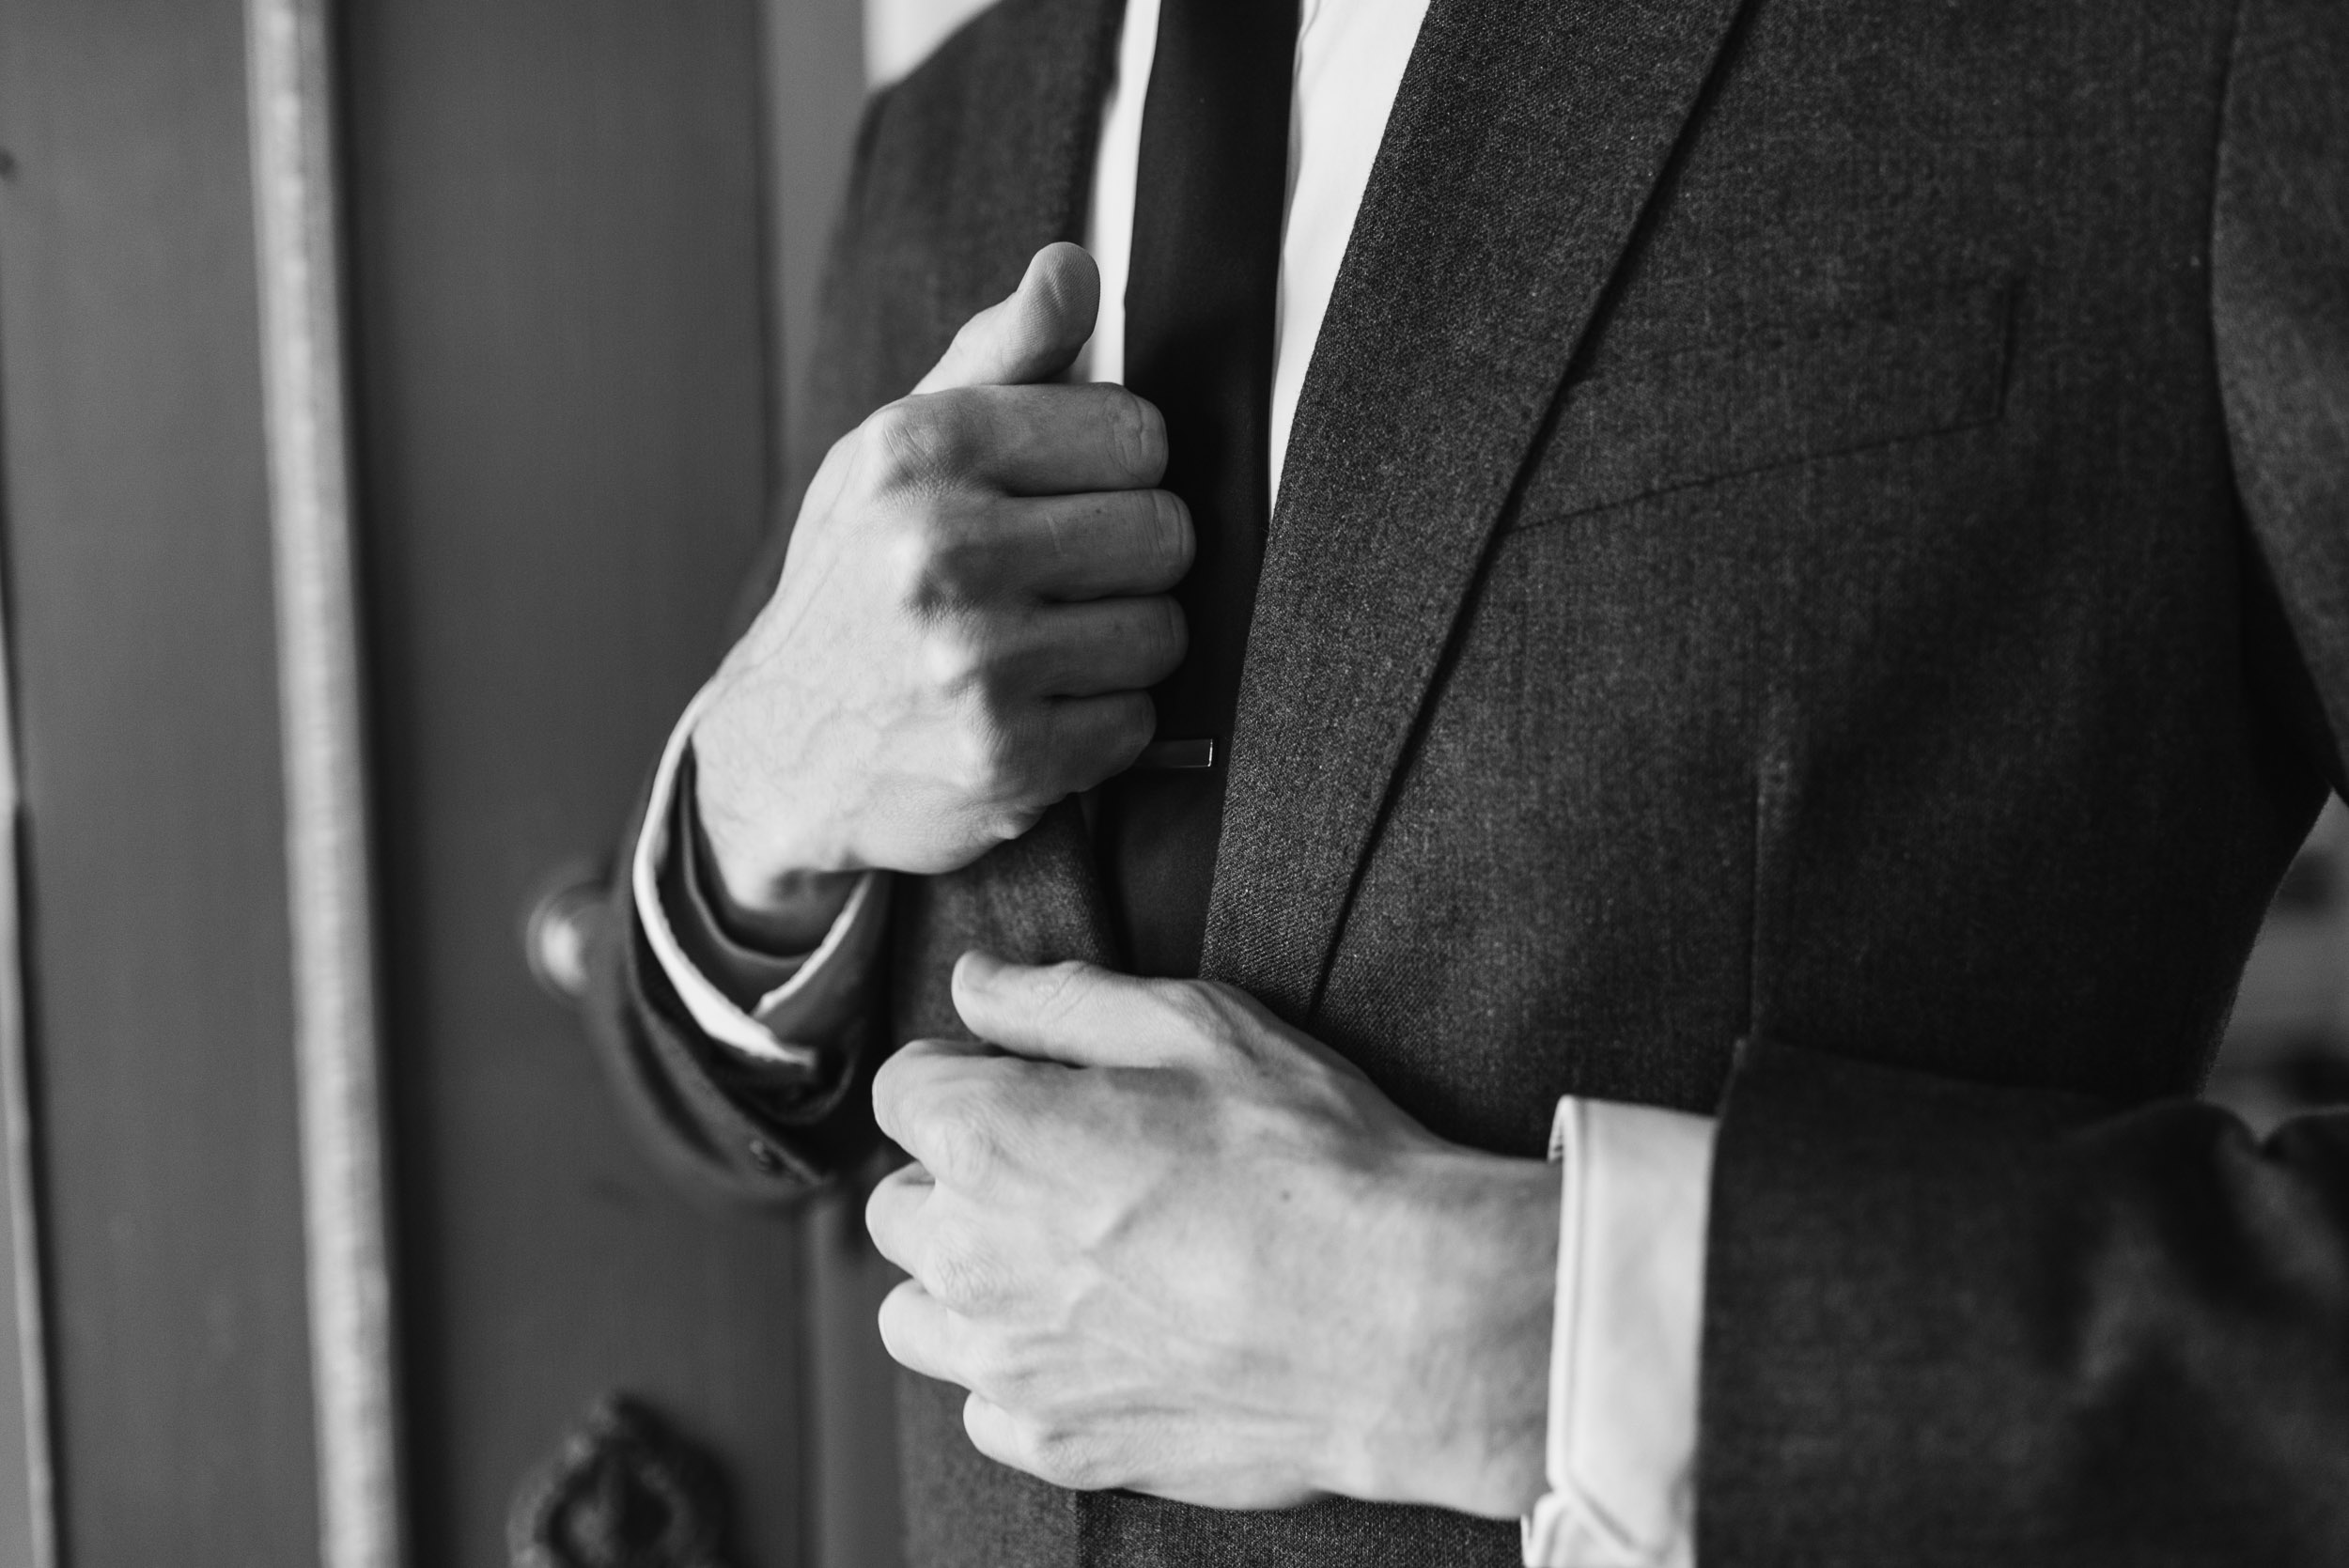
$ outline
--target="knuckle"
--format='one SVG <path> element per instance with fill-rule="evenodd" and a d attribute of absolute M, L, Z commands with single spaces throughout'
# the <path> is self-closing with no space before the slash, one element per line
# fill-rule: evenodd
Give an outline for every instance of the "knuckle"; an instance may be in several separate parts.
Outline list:
<path fill-rule="evenodd" d="M 882 1241 L 884 1233 L 892 1229 L 894 1197 L 887 1182 L 877 1185 L 865 1200 L 863 1216 L 865 1232 L 878 1242 Z"/>
<path fill-rule="evenodd" d="M 987 635 L 973 618 L 957 616 L 939 619 L 923 640 L 922 654 L 923 675 L 931 688 L 950 699 L 972 699 L 984 714 L 990 664 Z"/>
<path fill-rule="evenodd" d="M 874 462 L 884 483 L 894 483 L 912 461 L 923 440 L 916 432 L 921 421 L 918 406 L 910 398 L 881 406 L 866 417 L 860 431 L 868 460 Z"/>
<path fill-rule="evenodd" d="M 982 694 L 973 694 L 969 705 L 971 710 L 962 728 L 957 753 L 952 761 L 953 771 L 965 795 L 977 803 L 1017 810 L 1019 780 L 1018 763 L 1019 752 L 1013 727 L 1000 715 L 995 703 Z"/>
<path fill-rule="evenodd" d="M 1058 758 L 1053 776 L 1064 791 L 1089 788 L 1127 769 L 1151 741 L 1156 732 L 1155 706 L 1147 691 L 1130 691 L 1106 694 L 1092 700 L 1097 706 L 1086 717 L 1082 729 L 1070 732 Z"/>
<path fill-rule="evenodd" d="M 963 1387 L 999 1405 L 1008 1406 L 1015 1403 L 1007 1397 L 1007 1357 L 999 1333 L 966 1331 L 963 1339 L 958 1369 Z"/>
<path fill-rule="evenodd" d="M 988 547 L 966 519 L 931 513 L 925 518 L 923 534 L 925 603 L 934 606 L 972 604 L 982 596 L 990 576 L 992 558 Z"/>
<path fill-rule="evenodd" d="M 931 1237 L 922 1258 L 922 1287 L 948 1310 L 966 1315 L 981 1313 L 1003 1297 L 1002 1271 L 991 1251 L 965 1225 L 941 1226 Z"/>
<path fill-rule="evenodd" d="M 930 519 L 923 511 L 916 510 L 887 518 L 876 531 L 875 551 L 879 559 L 883 582 L 897 607 L 922 615 L 934 608 L 935 582 L 933 566 L 936 548 Z"/>
<path fill-rule="evenodd" d="M 910 1364 L 910 1358 L 914 1354 L 905 1321 L 906 1308 L 901 1291 L 893 1290 L 882 1300 L 876 1313 L 876 1327 L 884 1351 L 902 1366 Z"/>
<path fill-rule="evenodd" d="M 1157 489 L 1148 492 L 1152 500 L 1152 524 L 1147 544 L 1154 564 L 1171 579 L 1178 580 L 1189 571 L 1195 555 L 1195 531 L 1187 505 L 1170 490 Z"/>
<path fill-rule="evenodd" d="M 942 482 L 960 468 L 962 439 L 956 400 L 949 395 L 935 395 L 890 403 L 868 417 L 865 427 L 877 450 L 882 481 L 893 487 L 930 488 Z"/>
<path fill-rule="evenodd" d="M 1009 843 L 1021 838 L 1036 821 L 1036 813 L 1015 807 L 1006 807 L 987 815 L 981 822 L 981 830 L 997 844 Z"/>
<path fill-rule="evenodd" d="M 1036 1358 L 1001 1336 L 988 1336 L 972 1346 L 971 1369 L 975 1388 L 1005 1408 L 1021 1408 L 1033 1404 L 1044 1382 Z"/>
<path fill-rule="evenodd" d="M 1159 410 L 1147 400 L 1123 388 L 1112 389 L 1104 407 L 1110 442 L 1122 467 L 1139 482 L 1153 483 L 1163 474 L 1166 462 L 1166 435 L 1163 418 Z"/>
<path fill-rule="evenodd" d="M 990 1099 L 982 1094 L 967 1091 L 937 1097 L 921 1114 L 918 1134 L 922 1158 L 940 1182 L 967 1190 L 986 1188 L 1002 1164 L 1004 1152 L 999 1119 Z"/>
<path fill-rule="evenodd" d="M 1099 745 L 1100 776 L 1106 778 L 1130 766 L 1156 735 L 1157 723 L 1154 701 L 1145 691 L 1118 694 L 1110 700 L 1112 704 Z"/>
<path fill-rule="evenodd" d="M 909 1089 L 909 1075 L 912 1070 L 904 1055 L 900 1052 L 883 1060 L 875 1073 L 872 1094 L 876 1121 L 883 1132 L 902 1143 L 905 1127 L 904 1106 Z"/>
<path fill-rule="evenodd" d="M 1149 622 L 1145 637 L 1159 658 L 1169 671 L 1181 661 L 1188 652 L 1188 629 L 1187 618 L 1181 605 L 1171 596 L 1142 601 L 1149 606 Z"/>
<path fill-rule="evenodd" d="M 1022 1447 L 1032 1472 L 1050 1483 L 1069 1490 L 1098 1490 L 1116 1483 L 1105 1445 L 1091 1434 L 1071 1424 L 1055 1421 L 1030 1422 L 1022 1435 Z"/>
<path fill-rule="evenodd" d="M 941 509 L 935 500 L 927 500 L 899 513 L 882 547 L 888 553 L 890 581 L 902 608 L 932 620 L 976 599 L 984 582 L 985 554 L 966 520 Z"/>
<path fill-rule="evenodd" d="M 1028 1336 L 989 1324 L 967 1335 L 961 1370 L 968 1375 L 967 1386 L 1006 1411 L 1030 1410 L 1049 1392 L 1050 1380 L 1043 1363 Z"/>
<path fill-rule="evenodd" d="M 885 1346 L 894 1358 L 903 1361 L 922 1347 L 917 1297 L 926 1293 L 919 1282 L 909 1279 L 900 1281 L 883 1296 L 876 1315 L 876 1324 Z"/>

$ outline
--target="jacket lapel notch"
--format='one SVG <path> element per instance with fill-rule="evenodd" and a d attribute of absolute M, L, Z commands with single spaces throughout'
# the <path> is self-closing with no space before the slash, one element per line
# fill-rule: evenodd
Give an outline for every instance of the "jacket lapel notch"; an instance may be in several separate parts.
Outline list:
<path fill-rule="evenodd" d="M 1382 807 L 1486 551 L 1573 356 L 1674 151 L 1743 0 L 1433 0 L 1391 116 L 1301 395 L 1252 626 L 1203 973 L 1240 985 L 1292 1019 L 1310 1017 Z"/>

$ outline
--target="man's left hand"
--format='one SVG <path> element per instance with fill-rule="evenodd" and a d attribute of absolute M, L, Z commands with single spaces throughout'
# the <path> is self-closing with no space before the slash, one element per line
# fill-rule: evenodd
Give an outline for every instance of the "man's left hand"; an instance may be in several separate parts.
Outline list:
<path fill-rule="evenodd" d="M 1279 1507 L 1331 1494 L 1513 1517 L 1539 1497 L 1560 1201 L 1553 1169 L 1444 1143 L 1400 1110 L 1359 1070 L 1228 986 L 1128 978 L 1089 965 L 1014 966 L 973 952 L 955 970 L 954 1001 L 981 1045 L 917 1040 L 883 1064 L 873 1093 L 880 1125 L 915 1160 L 879 1185 L 866 1217 L 879 1250 L 910 1275 L 883 1303 L 879 1327 L 890 1354 L 912 1370 L 971 1389 L 964 1415 L 972 1440 L 987 1455 L 1065 1487 L 1122 1487 L 1216 1508 Z"/>

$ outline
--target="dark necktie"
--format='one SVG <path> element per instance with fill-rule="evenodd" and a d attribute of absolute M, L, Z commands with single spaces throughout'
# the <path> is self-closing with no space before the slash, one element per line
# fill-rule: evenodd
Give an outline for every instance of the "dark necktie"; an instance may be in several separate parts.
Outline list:
<path fill-rule="evenodd" d="M 1141 765 L 1104 790 L 1098 843 L 1110 898 L 1138 973 L 1163 976 L 1196 975 L 1207 912 L 1242 660 L 1268 516 L 1268 424 L 1298 0 L 1163 0 L 1142 128 L 1127 305 L 1126 383 L 1165 417 L 1171 456 L 1164 485 L 1188 504 L 1198 539 L 1195 564 L 1175 595 L 1187 615 L 1190 649 L 1180 670 L 1154 691 L 1158 738 Z"/>

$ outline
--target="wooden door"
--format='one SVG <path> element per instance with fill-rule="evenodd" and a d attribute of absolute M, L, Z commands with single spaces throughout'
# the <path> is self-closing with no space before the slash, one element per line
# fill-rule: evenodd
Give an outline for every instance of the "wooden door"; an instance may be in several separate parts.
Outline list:
<path fill-rule="evenodd" d="M 855 60 L 819 59 L 826 15 L 817 6 L 766 17 L 748 0 L 356 0 L 344 15 L 351 278 L 389 1017 L 397 1111 L 410 1510 L 420 1561 L 495 1561 L 515 1485 L 592 1399 L 614 1389 L 644 1399 L 729 1474 L 741 1561 L 760 1565 L 832 1560 L 876 1517 L 894 1546 L 885 1474 L 832 1478 L 874 1492 L 867 1506 L 819 1517 L 822 1465 L 886 1432 L 886 1406 L 847 1411 L 848 1435 L 818 1444 L 812 1385 L 839 1360 L 810 1341 L 811 1295 L 838 1274 L 837 1213 L 787 1219 L 692 1203 L 641 1155 L 598 1077 L 576 1017 L 532 982 L 516 939 L 531 903 L 578 871 L 600 872 L 650 755 L 722 649 L 724 616 L 785 477 L 782 314 L 803 298 L 854 103 Z M 813 105 L 784 92 L 786 71 L 852 86 Z"/>
<path fill-rule="evenodd" d="M 590 1059 L 578 1021 L 532 982 L 516 933 L 543 881 L 603 862 L 648 755 L 717 653 L 725 608 L 762 524 L 775 460 L 761 214 L 758 15 L 747 0 L 363 0 L 344 11 L 351 301 L 387 1014 L 396 1123 L 409 1507 L 417 1560 L 471 1567 L 502 1561 L 515 1485 L 607 1389 L 635 1394 L 734 1473 L 739 1548 L 751 1562 L 791 1563 L 803 1556 L 800 1254 L 786 1222 L 693 1206 L 639 1156 Z"/>
<path fill-rule="evenodd" d="M 27 1471 L 33 1515 L 16 1542 L 26 1561 L 86 1563 L 278 1564 L 315 1560 L 318 1540 L 286 844 L 243 20 L 238 0 L 7 0 L 0 16 L 0 418 L 5 420 L 7 615 L 23 808 L 22 903 L 31 1071 L 17 1105 L 35 1135 L 40 1280 L 20 1298 L 38 1305 Z"/>
<path fill-rule="evenodd" d="M 31 1347 L 30 1378 L 0 1381 L 0 1562 L 479 1568 L 506 1563 L 516 1495 L 599 1397 L 631 1395 L 730 1483 L 729 1561 L 751 1568 L 889 1560 L 894 1491 L 868 1309 L 879 1277 L 838 1207 L 786 1218 L 693 1203 L 643 1157 L 606 1091 L 575 1014 L 532 977 L 521 926 L 541 893 L 599 868 L 666 726 L 720 651 L 724 613 L 785 477 L 785 391 L 861 78 L 855 0 L 0 0 L 0 395 L 5 395 L 8 640 L 22 784 L 24 937 L 25 1031 L 0 984 L 0 1100 L 31 1136 L 0 1140 L 0 1255 L 25 1242 L 1 1327 Z M 316 859 L 304 862 L 304 764 L 321 691 L 352 769 L 339 850 L 347 1065 L 381 1072 L 381 1101 L 317 1078 Z M 288 585 L 287 485 L 327 490 L 347 476 L 348 688 L 314 681 Z M 327 276 L 271 272 L 268 147 L 280 116 L 331 152 L 289 175 Z M 300 32 L 303 103 L 272 94 L 272 26 Z M 273 287 L 316 307 L 293 328 L 341 339 L 287 350 Z M 288 403 L 281 349 L 324 378 Z M 308 440 L 312 470 L 288 478 L 286 440 Z"/>

